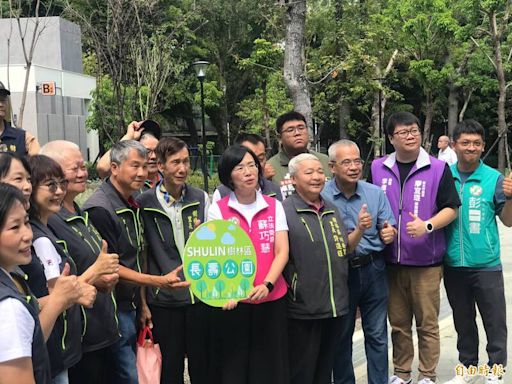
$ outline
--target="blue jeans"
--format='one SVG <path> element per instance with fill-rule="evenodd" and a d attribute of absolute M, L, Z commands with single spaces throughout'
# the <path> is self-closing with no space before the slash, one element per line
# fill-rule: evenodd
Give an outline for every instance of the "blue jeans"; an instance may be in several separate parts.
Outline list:
<path fill-rule="evenodd" d="M 348 286 L 350 299 L 349 312 L 344 318 L 342 335 L 336 353 L 333 371 L 335 384 L 355 384 L 355 379 L 352 361 L 352 339 L 354 331 L 357 308 L 359 307 L 361 316 L 365 340 L 365 348 L 367 363 L 368 384 L 388 384 L 388 350 L 387 317 L 388 287 L 385 263 L 382 256 L 377 258 L 367 265 L 362 267 L 356 268 L 349 267 Z"/>
<path fill-rule="evenodd" d="M 55 376 L 52 380 L 52 384 L 69 384 L 68 374 L 68 370 L 66 369 Z"/>
<path fill-rule="evenodd" d="M 117 314 L 119 330 L 121 337 L 117 342 L 110 347 L 111 348 L 113 363 L 110 374 L 113 383 L 126 384 L 138 384 L 138 376 L 136 366 L 136 340 L 137 336 L 136 323 L 136 310 L 124 311 L 118 310 Z"/>

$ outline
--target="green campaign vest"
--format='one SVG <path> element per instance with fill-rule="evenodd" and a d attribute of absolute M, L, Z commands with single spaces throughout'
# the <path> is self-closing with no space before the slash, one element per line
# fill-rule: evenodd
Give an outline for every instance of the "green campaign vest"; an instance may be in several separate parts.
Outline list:
<path fill-rule="evenodd" d="M 457 163 L 450 167 L 453 174 L 456 187 L 462 204 L 458 212 L 458 217 L 447 228 L 447 253 L 444 260 L 445 265 L 453 267 L 488 268 L 500 265 L 500 244 L 496 218 L 494 198 L 497 183 L 500 173 L 480 161 L 480 166 L 473 172 L 463 184 L 457 168 Z"/>

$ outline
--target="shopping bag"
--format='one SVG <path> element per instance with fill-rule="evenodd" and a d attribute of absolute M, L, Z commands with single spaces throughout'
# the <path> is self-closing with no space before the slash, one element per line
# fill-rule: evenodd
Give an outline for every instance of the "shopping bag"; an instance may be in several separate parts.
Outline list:
<path fill-rule="evenodd" d="M 161 375 L 162 358 L 159 345 L 154 343 L 152 332 L 148 325 L 139 332 L 137 344 L 137 367 L 139 384 L 159 384 Z"/>

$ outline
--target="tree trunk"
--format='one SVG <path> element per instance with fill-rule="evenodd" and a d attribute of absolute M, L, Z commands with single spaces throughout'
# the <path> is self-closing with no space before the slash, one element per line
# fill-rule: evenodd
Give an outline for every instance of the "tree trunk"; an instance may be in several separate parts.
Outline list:
<path fill-rule="evenodd" d="M 371 129 L 371 140 L 374 144 L 373 146 L 374 158 L 378 158 L 381 157 L 382 140 L 385 139 L 385 132 L 383 137 L 381 137 L 381 128 L 383 125 L 383 114 L 384 108 L 383 103 L 384 97 L 381 90 L 376 90 L 373 95 L 373 99 L 371 117 L 372 124 Z"/>
<path fill-rule="evenodd" d="M 266 142 L 266 148 L 269 153 L 271 149 L 270 132 L 270 128 L 269 124 L 270 116 L 269 110 L 267 102 L 267 81 L 263 79 L 262 85 L 263 95 L 262 99 L 263 107 L 263 123 L 264 131 Z"/>
<path fill-rule="evenodd" d="M 309 90 L 306 80 L 305 69 L 306 63 L 304 41 L 305 43 L 306 1 L 306 0 L 297 0 L 289 5 L 286 14 L 286 30 L 285 41 L 284 64 L 284 79 L 290 93 L 295 110 L 301 113 L 305 116 L 307 122 L 310 140 L 313 138 L 312 110 Z"/>
<path fill-rule="evenodd" d="M 500 138 L 498 149 L 498 168 L 500 172 L 504 172 L 507 159 L 506 159 L 507 133 L 507 129 L 505 112 L 506 90 L 506 83 L 505 74 L 501 52 L 501 40 L 502 36 L 497 26 L 496 14 L 493 10 L 489 16 L 491 34 L 492 38 L 494 54 L 494 59 L 498 84 L 499 95 L 498 102 L 498 134 Z"/>
<path fill-rule="evenodd" d="M 448 103 L 448 136 L 452 137 L 453 132 L 456 125 L 458 121 L 459 103 L 458 92 L 458 88 L 454 84 L 450 84 L 449 88 Z"/>
<path fill-rule="evenodd" d="M 349 139 L 348 130 L 347 130 L 350 119 L 351 107 L 349 101 L 345 99 L 343 93 L 339 101 L 338 113 L 339 129 L 339 139 Z"/>
<path fill-rule="evenodd" d="M 431 128 L 434 112 L 434 103 L 431 92 L 427 92 L 426 96 L 425 109 L 425 120 L 423 132 L 423 146 L 426 151 L 430 152 L 432 142 L 431 141 L 430 132 L 431 134 Z"/>

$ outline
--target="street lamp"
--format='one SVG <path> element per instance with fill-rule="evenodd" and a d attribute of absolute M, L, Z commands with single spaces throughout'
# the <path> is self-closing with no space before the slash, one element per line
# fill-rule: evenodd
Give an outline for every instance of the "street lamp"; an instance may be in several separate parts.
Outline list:
<path fill-rule="evenodd" d="M 206 69 L 209 64 L 209 61 L 197 61 L 192 64 L 196 72 L 196 75 L 200 82 L 201 102 L 201 108 L 202 130 L 202 167 L 203 177 L 204 189 L 208 194 L 208 174 L 206 164 L 206 150 L 207 142 L 206 138 L 205 121 L 204 93 L 204 80 L 206 76 Z"/>

